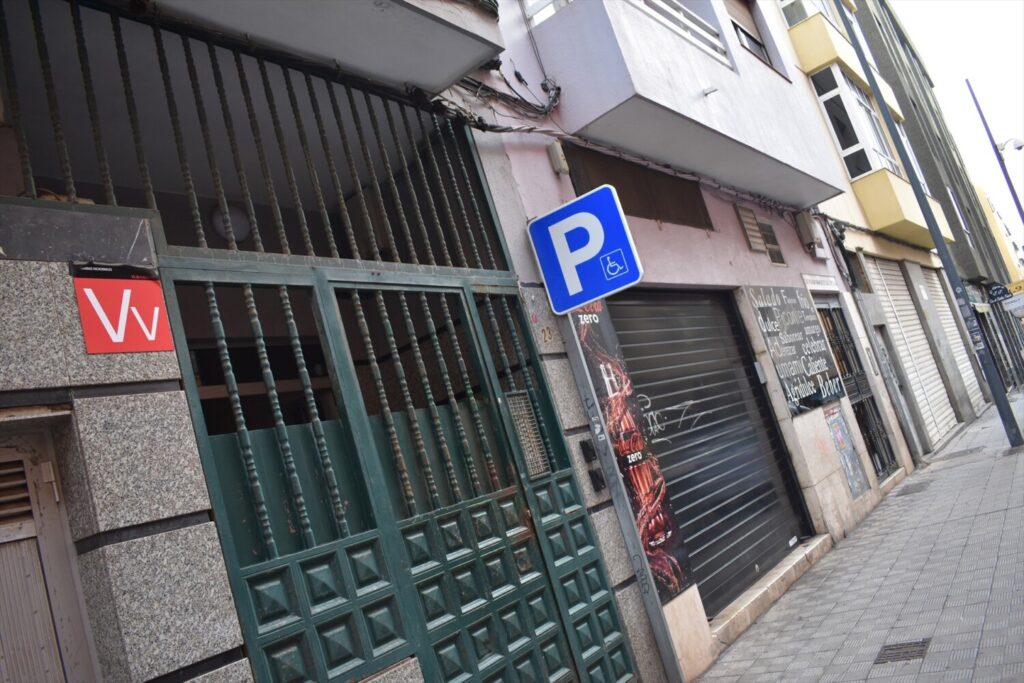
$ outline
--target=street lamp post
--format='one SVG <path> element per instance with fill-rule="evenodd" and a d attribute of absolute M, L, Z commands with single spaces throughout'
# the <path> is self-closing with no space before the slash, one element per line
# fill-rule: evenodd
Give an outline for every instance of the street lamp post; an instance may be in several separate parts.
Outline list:
<path fill-rule="evenodd" d="M 986 119 L 971 85 L 970 81 L 966 78 L 966 83 L 977 111 L 984 127 L 987 136 L 1015 204 L 1022 225 L 1024 225 L 1024 209 L 1008 172 L 1002 152 L 1008 145 L 1017 150 L 1024 148 L 1024 142 L 1011 138 L 1000 145 L 996 144 Z"/>

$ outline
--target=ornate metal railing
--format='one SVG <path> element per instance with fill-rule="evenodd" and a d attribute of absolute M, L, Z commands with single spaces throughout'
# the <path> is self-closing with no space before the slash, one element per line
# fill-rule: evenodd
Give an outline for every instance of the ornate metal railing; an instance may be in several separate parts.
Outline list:
<path fill-rule="evenodd" d="M 174 246 L 483 269 L 505 269 L 499 236 L 488 213 L 475 217 L 468 207 L 484 203 L 481 179 L 466 128 L 442 108 L 343 74 L 339 69 L 247 43 L 151 13 L 135 13 L 120 5 L 97 1 L 31 0 L 0 5 L 0 58 L 3 62 L 3 106 L 16 139 L 23 195 L 71 202 L 144 207 L 161 211 L 165 243 Z"/>

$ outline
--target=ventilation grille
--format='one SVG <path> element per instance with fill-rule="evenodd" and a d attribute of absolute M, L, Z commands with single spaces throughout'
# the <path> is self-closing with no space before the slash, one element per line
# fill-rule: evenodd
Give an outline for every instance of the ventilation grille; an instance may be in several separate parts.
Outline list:
<path fill-rule="evenodd" d="M 873 664 L 881 664 L 919 659 L 924 657 L 930 644 L 931 638 L 926 638 L 919 641 L 911 641 L 886 645 L 881 648 Z"/>
<path fill-rule="evenodd" d="M 0 526 L 12 525 L 32 521 L 33 516 L 26 471 L 23 461 L 0 463 Z"/>
<path fill-rule="evenodd" d="M 539 426 L 528 395 L 526 391 L 506 392 L 509 409 L 523 450 L 528 474 L 531 479 L 545 475 L 551 471 L 550 465 L 539 430 Z"/>

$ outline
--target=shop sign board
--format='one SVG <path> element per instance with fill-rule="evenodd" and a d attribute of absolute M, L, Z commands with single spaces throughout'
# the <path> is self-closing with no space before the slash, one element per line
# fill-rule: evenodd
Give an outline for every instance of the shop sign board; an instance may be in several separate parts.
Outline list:
<path fill-rule="evenodd" d="M 72 265 L 72 274 L 80 321 L 87 354 L 133 353 L 173 351 L 174 347 L 162 288 L 153 271 L 135 267 L 88 265 Z"/>
<path fill-rule="evenodd" d="M 843 398 L 845 392 L 812 298 L 806 289 L 797 287 L 749 287 L 747 290 L 761 331 L 784 391 L 791 414 L 798 415 Z"/>
<path fill-rule="evenodd" d="M 643 270 L 615 189 L 609 185 L 603 185 L 530 222 L 528 228 L 530 240 L 548 295 L 552 310 L 557 314 L 563 314 L 637 284 L 643 278 Z"/>
<path fill-rule="evenodd" d="M 1005 311 L 1019 318 L 1024 317 L 1024 294 L 1017 294 L 1002 303 L 1002 306 Z"/>
<path fill-rule="evenodd" d="M 1000 283 L 992 283 L 987 286 L 990 303 L 997 303 L 1011 298 L 1013 294 L 1007 287 L 1007 286 Z"/>

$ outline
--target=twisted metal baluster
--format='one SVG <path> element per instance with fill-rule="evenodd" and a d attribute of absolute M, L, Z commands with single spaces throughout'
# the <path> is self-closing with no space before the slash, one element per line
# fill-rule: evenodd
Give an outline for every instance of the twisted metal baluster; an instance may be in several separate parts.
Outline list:
<path fill-rule="evenodd" d="M 451 493 L 455 501 L 462 501 L 462 495 L 451 454 L 443 429 L 439 413 L 420 348 L 406 297 L 399 293 L 400 307 L 419 376 L 421 387 L 431 420 L 434 435 L 440 449 Z M 378 121 L 367 96 L 366 104 L 369 112 L 372 129 L 376 138 L 384 169 L 403 233 L 406 238 L 412 262 L 417 266 L 419 262 L 389 157 L 381 136 Z M 419 298 L 423 315 L 429 324 L 432 316 L 426 294 L 420 290 Z M 398 142 L 390 109 L 386 100 L 382 100 L 394 139 Z M 404 155 L 399 141 L 398 152 L 403 167 L 405 167 Z M 443 357 L 438 357 L 442 375 L 446 375 Z M 435 334 L 433 339 L 435 352 L 439 352 L 440 346 Z M 415 193 L 411 196 L 415 204 Z M 422 216 L 420 222 L 422 227 Z"/>
<path fill-rule="evenodd" d="M 233 164 L 239 184 L 245 210 L 251 229 L 251 237 L 258 252 L 263 252 L 263 246 L 257 218 L 241 156 L 225 90 L 223 78 L 215 48 L 212 43 L 206 42 L 207 48 L 216 90 L 228 140 Z M 237 245 L 230 240 L 229 248 L 237 249 Z"/>
<path fill-rule="evenodd" d="M 111 177 L 111 166 L 106 160 L 106 152 L 103 147 L 103 132 L 99 125 L 99 113 L 96 109 L 96 93 L 92 86 L 92 71 L 89 67 L 89 51 L 85 43 L 85 34 L 82 30 L 82 13 L 79 9 L 77 0 L 71 0 L 71 14 L 72 24 L 75 29 L 75 42 L 78 47 L 78 61 L 82 71 L 82 84 L 85 89 L 85 100 L 86 108 L 89 112 L 89 123 L 92 127 L 92 140 L 96 148 L 96 162 L 99 166 L 99 175 L 103 183 L 103 192 L 109 205 L 117 206 L 118 202 L 114 195 L 114 181 Z"/>
<path fill-rule="evenodd" d="M 77 202 L 77 195 L 73 177 L 70 158 L 65 138 L 60 115 L 59 104 L 54 82 L 52 69 L 38 0 L 30 0 L 30 8 L 36 45 L 44 82 L 44 88 L 50 114 L 51 124 L 68 201 L 72 203 Z"/>
<path fill-rule="evenodd" d="M 462 147 L 457 139 L 450 119 L 445 119 L 445 124 L 451 138 L 455 154 L 462 177 L 465 182 L 466 192 L 469 196 L 475 211 L 478 226 L 488 259 L 489 268 L 493 270 L 498 269 L 494 252 L 492 248 L 488 230 L 482 219 L 473 185 L 464 156 Z M 469 233 L 472 237 L 472 229 Z"/>
<path fill-rule="evenodd" d="M 137 162 L 148 209 L 156 210 L 157 206 L 151 178 L 143 149 L 139 119 L 122 32 L 120 20 L 117 14 L 111 14 L 110 16 L 120 74 Z"/>
<path fill-rule="evenodd" d="M 417 514 L 417 505 L 392 414 L 360 297 L 357 291 L 350 289 L 350 295 L 365 350 L 367 354 L 385 425 L 391 447 L 393 461 L 399 478 L 408 517 Z M 374 260 L 381 261 L 377 243 L 373 233 L 373 227 L 354 161 L 333 87 L 328 82 L 328 91 L 335 121 L 341 137 L 350 174 L 356 185 L 356 194 L 363 218 L 369 234 L 371 250 Z M 359 259 L 359 254 L 347 209 L 343 213 L 348 238 L 355 258 Z M 377 290 L 376 297 L 379 307 L 384 303 L 381 293 Z M 344 210 L 345 205 L 342 199 L 341 204 Z"/>
<path fill-rule="evenodd" d="M 384 330 L 410 426 L 414 447 L 420 462 L 428 494 L 435 509 L 441 507 L 441 501 L 421 430 L 417 418 L 415 405 L 410 390 L 402 361 L 381 290 L 373 290 L 379 314 Z M 350 108 L 356 124 L 356 131 L 363 157 L 369 171 L 372 187 L 389 246 L 395 259 L 399 256 L 392 229 L 387 214 L 383 196 L 377 179 L 374 165 L 359 117 L 351 87 L 345 86 Z M 357 195 L 366 225 L 372 234 L 374 228 L 363 191 L 359 191 Z M 407 304 L 402 298 L 400 303 L 407 328 L 411 325 Z M 375 240 L 372 245 L 375 260 L 382 261 Z M 367 101 L 368 113 L 373 116 L 372 107 Z M 415 344 L 415 333 L 410 333 L 411 343 Z M 350 156 L 349 163 L 354 171 L 354 161 Z"/>
<path fill-rule="evenodd" d="M 278 394 L 276 382 L 269 360 L 265 338 L 256 305 L 253 287 L 247 283 L 243 285 L 243 295 L 251 329 L 256 347 L 257 357 L 273 418 L 277 444 L 285 469 L 287 485 L 290 491 L 300 530 L 307 548 L 316 545 L 307 508 Z M 181 36 L 187 69 L 195 103 L 202 138 L 225 233 L 231 251 L 238 251 L 237 243 L 230 218 L 230 209 L 225 195 L 213 146 L 207 117 L 190 41 L 186 36 Z"/>
<path fill-rule="evenodd" d="M 286 231 L 266 153 L 257 116 L 253 105 L 251 92 L 240 53 L 234 51 L 234 59 L 249 123 L 257 155 L 259 165 L 270 207 L 273 221 L 282 253 L 288 256 L 291 252 Z"/>
<path fill-rule="evenodd" d="M 78 54 L 90 123 L 92 128 L 97 161 L 103 184 L 107 205 L 117 206 L 110 169 L 102 139 L 102 135 L 87 48 L 83 28 L 78 0 L 71 0 L 70 7 Z"/>
<path fill-rule="evenodd" d="M 161 29 L 155 24 L 153 30 L 159 66 L 172 127 L 172 131 L 179 160 L 179 165 L 185 187 L 185 192 L 189 205 L 191 218 L 199 247 L 206 248 L 207 244 L 201 214 L 196 196 L 194 184 L 189 165 L 175 97 L 171 79 Z"/>
<path fill-rule="evenodd" d="M 239 392 L 230 357 L 225 333 L 213 284 L 209 282 L 204 284 L 211 323 L 214 334 L 236 430 L 236 437 L 242 456 L 253 505 L 255 510 L 263 543 L 270 558 L 277 558 L 278 550 L 274 537 L 250 438 L 241 404 Z"/>
<path fill-rule="evenodd" d="M 292 110 L 300 143 L 304 156 L 308 174 L 313 185 L 316 202 L 320 212 L 331 256 L 338 258 L 339 254 L 336 244 L 328 212 L 323 197 L 314 160 L 311 153 L 289 70 L 282 66 L 287 93 Z"/>
<path fill-rule="evenodd" d="M 278 292 L 298 373 L 323 475 L 327 485 L 335 525 L 343 538 L 350 534 L 345 511 L 345 505 L 342 499 L 315 398 L 311 380 L 305 360 L 298 329 L 295 320 L 287 287 L 280 285 Z M 246 210 L 252 228 L 255 247 L 260 254 L 265 251 L 259 233 L 258 223 L 239 149 L 215 47 L 212 43 L 207 43 L 208 50 L 228 139 Z"/>
<path fill-rule="evenodd" d="M 423 188 L 423 195 L 435 226 L 437 230 L 439 242 L 445 261 L 448 265 L 452 263 L 447 244 L 431 191 L 421 155 L 417 149 L 418 145 L 415 140 L 404 103 L 397 103 L 404 129 L 412 151 L 416 169 Z M 424 242 L 426 246 L 428 261 L 431 265 L 437 265 L 426 226 L 422 225 L 422 230 Z M 418 215 L 420 215 L 419 202 L 414 203 Z M 392 134 L 397 140 L 397 135 L 392 124 Z M 404 165 L 404 155 L 399 144 L 399 151 L 402 155 Z M 389 124 L 393 121 L 389 110 Z M 429 146 L 429 139 L 424 142 Z M 407 176 L 411 176 L 411 170 Z"/>
<path fill-rule="evenodd" d="M 416 120 L 422 137 L 432 173 L 432 177 L 436 179 L 438 191 L 445 214 L 450 234 L 454 236 L 454 241 L 458 258 L 458 265 L 468 268 L 468 262 L 465 255 L 461 240 L 459 239 L 457 225 L 448 195 L 443 183 L 441 171 L 431 141 L 431 134 L 423 122 L 422 112 L 416 111 Z M 445 252 L 447 265 L 452 266 L 457 265 L 452 260 L 446 248 Z"/>
<path fill-rule="evenodd" d="M 307 255 L 314 256 L 315 254 L 300 195 L 294 173 L 289 158 L 282 128 L 265 63 L 262 58 L 257 58 L 258 65 L 275 135 L 278 145 L 279 153 L 285 169 L 287 182 L 289 186 L 297 215 L 297 219 Z"/>
<path fill-rule="evenodd" d="M 236 430 L 236 437 L 240 449 L 252 500 L 265 549 L 271 558 L 278 557 L 278 552 L 272 529 L 248 430 L 230 357 L 225 333 L 213 284 L 207 280 L 204 284 L 210 318 Z M 159 27 L 153 26 L 157 54 L 182 174 L 186 187 L 186 193 L 193 223 L 200 247 L 206 247 L 206 242 L 185 148 L 162 37 Z"/>
<path fill-rule="evenodd" d="M 367 165 L 375 195 L 378 201 L 378 207 L 381 212 L 381 221 L 384 226 L 387 245 L 391 252 L 392 260 L 396 262 L 400 261 L 398 248 L 386 212 L 372 163 L 372 158 L 366 140 L 354 97 L 350 86 L 344 85 L 350 109 L 355 125 L 357 136 L 364 161 Z M 352 177 L 360 189 L 358 195 L 363 208 L 366 209 L 365 202 L 353 161 L 350 156 L 351 171 L 356 174 Z M 373 225 L 367 210 L 364 216 L 369 233 L 373 234 Z M 373 256 L 375 260 L 382 260 L 375 238 Z"/>
<path fill-rule="evenodd" d="M 434 353 L 441 372 L 442 381 L 451 407 L 458 437 L 463 451 L 463 457 L 474 493 L 479 496 L 483 491 L 461 413 L 459 409 L 451 379 L 425 293 L 421 292 L 420 299 Z M 407 191 L 412 199 L 414 214 L 423 237 L 430 266 L 437 264 L 430 244 L 426 226 L 419 204 L 417 193 L 411 178 L 411 171 L 405 174 Z M 483 429 L 482 422 L 477 422 L 479 438 L 483 447 L 485 461 L 495 489 L 500 488 L 486 436 Z M 399 139 L 390 106 L 385 107 L 391 137 Z M 442 295 L 440 301 L 445 323 L 451 327 L 451 316 L 446 297 Z M 471 402 L 471 410 L 477 411 L 473 420 L 478 421 L 479 417 L 471 387 L 467 385 L 466 390 Z M 408 166 L 401 144 L 397 144 L 399 163 L 408 170 Z M 452 335 L 451 340 L 458 361 L 462 362 L 458 338 Z M 403 105 L 398 104 L 404 119 L 406 132 L 412 142 L 410 129 Z M 433 213 L 435 224 L 440 225 L 432 199 L 427 195 L 428 206 Z M 417 166 L 422 178 L 426 178 L 422 165 L 417 156 Z"/>
<path fill-rule="evenodd" d="M 25 185 L 25 193 L 30 198 L 35 199 L 37 195 L 26 136 L 21 121 L 19 96 L 11 51 L 7 21 L 3 2 L 0 2 L 0 58 L 3 62 L 5 84 L 7 93 L 6 101 L 6 109 L 10 116 L 11 124 L 15 132 L 23 181 Z"/>
<path fill-rule="evenodd" d="M 352 259 L 361 260 L 360 251 L 356 241 L 355 235 L 340 179 L 324 124 L 319 103 L 310 74 L 306 73 L 305 80 L 308 94 L 316 126 L 328 167 L 330 179 L 337 198 L 343 227 Z M 324 81 L 329 92 L 332 87 L 330 82 Z M 336 247 L 333 256 L 339 257 Z"/>

